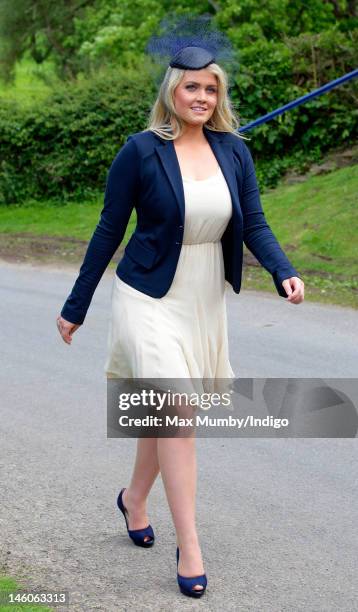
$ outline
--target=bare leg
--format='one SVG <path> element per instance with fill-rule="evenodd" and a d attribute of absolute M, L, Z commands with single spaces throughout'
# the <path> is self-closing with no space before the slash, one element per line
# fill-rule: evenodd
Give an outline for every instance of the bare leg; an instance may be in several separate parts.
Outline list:
<path fill-rule="evenodd" d="M 137 445 L 136 459 L 129 487 L 124 491 L 123 498 L 123 503 L 128 511 L 128 521 L 129 529 L 132 530 L 145 528 L 149 523 L 146 507 L 147 499 L 151 488 L 159 472 L 159 466 L 157 452 L 157 438 L 138 438 Z M 147 535 L 143 541 L 150 539 Z"/>
<path fill-rule="evenodd" d="M 158 456 L 161 473 L 169 505 L 177 535 L 177 543 L 180 552 L 178 568 L 178 573 L 183 576 L 193 576 L 203 574 L 204 570 L 195 522 L 196 471 L 196 460 L 195 437 L 164 438 L 158 438 Z M 202 585 L 195 585 L 195 590 L 202 590 Z"/>

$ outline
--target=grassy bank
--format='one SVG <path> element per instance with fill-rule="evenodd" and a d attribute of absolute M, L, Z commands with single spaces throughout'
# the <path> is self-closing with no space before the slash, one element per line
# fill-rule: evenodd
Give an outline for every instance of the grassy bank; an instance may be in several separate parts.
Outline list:
<path fill-rule="evenodd" d="M 326 174 L 310 177 L 306 180 L 289 185 L 284 184 L 261 197 L 267 220 L 288 256 L 305 281 L 306 299 L 350 306 L 358 308 L 358 275 L 357 271 L 358 253 L 358 222 L 356 196 L 358 180 L 358 166 L 349 166 Z M 101 193 L 96 201 L 59 206 L 49 202 L 36 202 L 0 208 L 1 246 L 0 257 L 14 261 L 33 260 L 48 262 L 80 263 L 89 240 L 99 219 L 103 198 Z M 246 251 L 243 289 L 260 289 L 275 292 L 270 274 L 260 267 L 250 253 Z M 135 226 L 135 213 L 129 223 L 124 240 L 111 265 L 115 265 Z"/>
<path fill-rule="evenodd" d="M 358 166 L 354 165 L 325 174 L 311 177 L 304 181 L 290 185 L 281 185 L 270 193 L 265 194 L 262 199 L 266 217 L 288 256 L 305 281 L 306 298 L 358 308 L 358 222 L 357 207 Z M 256 283 L 257 277 L 254 272 L 252 280 Z"/>

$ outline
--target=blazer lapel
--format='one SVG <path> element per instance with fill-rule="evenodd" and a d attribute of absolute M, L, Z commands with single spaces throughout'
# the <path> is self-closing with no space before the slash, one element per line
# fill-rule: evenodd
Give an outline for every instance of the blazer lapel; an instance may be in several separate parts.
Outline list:
<path fill-rule="evenodd" d="M 213 132 L 204 127 L 204 131 L 224 175 L 231 195 L 233 208 L 233 213 L 237 212 L 240 218 L 242 214 L 239 200 L 237 178 L 236 178 L 234 161 L 233 144 L 229 139 L 229 134 L 222 132 Z"/>
<path fill-rule="evenodd" d="M 232 199 L 233 207 L 241 214 L 238 196 L 238 191 L 235 172 L 233 154 L 233 145 L 229 141 L 225 139 L 225 133 L 221 132 L 213 132 L 204 126 L 204 132 L 227 182 Z M 185 215 L 185 200 L 183 184 L 180 168 L 173 142 L 173 140 L 166 140 L 161 138 L 161 144 L 156 145 L 155 148 L 160 158 L 165 171 L 172 186 L 180 211 L 182 222 L 184 225 Z"/>
<path fill-rule="evenodd" d="M 180 168 L 174 146 L 173 141 L 169 140 L 161 139 L 162 144 L 157 145 L 155 148 L 160 158 L 171 185 L 179 207 L 182 221 L 184 225 L 185 211 L 185 202 L 184 191 Z"/>

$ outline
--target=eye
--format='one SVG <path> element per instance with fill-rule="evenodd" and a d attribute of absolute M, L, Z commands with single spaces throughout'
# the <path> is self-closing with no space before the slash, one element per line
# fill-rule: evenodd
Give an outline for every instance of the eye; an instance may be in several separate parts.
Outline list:
<path fill-rule="evenodd" d="M 216 93 L 217 91 L 218 90 L 214 87 L 208 87 L 208 90 L 213 93 Z M 186 88 L 187 89 L 195 88 L 195 85 L 193 84 L 189 84 L 191 85 L 187 85 Z"/>

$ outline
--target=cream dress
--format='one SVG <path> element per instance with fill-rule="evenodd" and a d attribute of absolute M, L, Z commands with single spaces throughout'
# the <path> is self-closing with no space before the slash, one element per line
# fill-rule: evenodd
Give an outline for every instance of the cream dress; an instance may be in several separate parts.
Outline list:
<path fill-rule="evenodd" d="M 232 215 L 231 195 L 220 167 L 215 175 L 203 180 L 199 180 L 183 177 L 185 204 L 185 217 L 183 242 L 174 278 L 167 294 L 160 298 L 153 298 L 130 286 L 115 275 L 112 296 L 112 308 L 108 339 L 108 356 L 104 367 L 107 378 L 231 379 L 235 377 L 229 359 L 225 289 L 229 285 L 225 279 L 221 238 Z M 217 390 L 215 382 L 211 390 Z"/>

